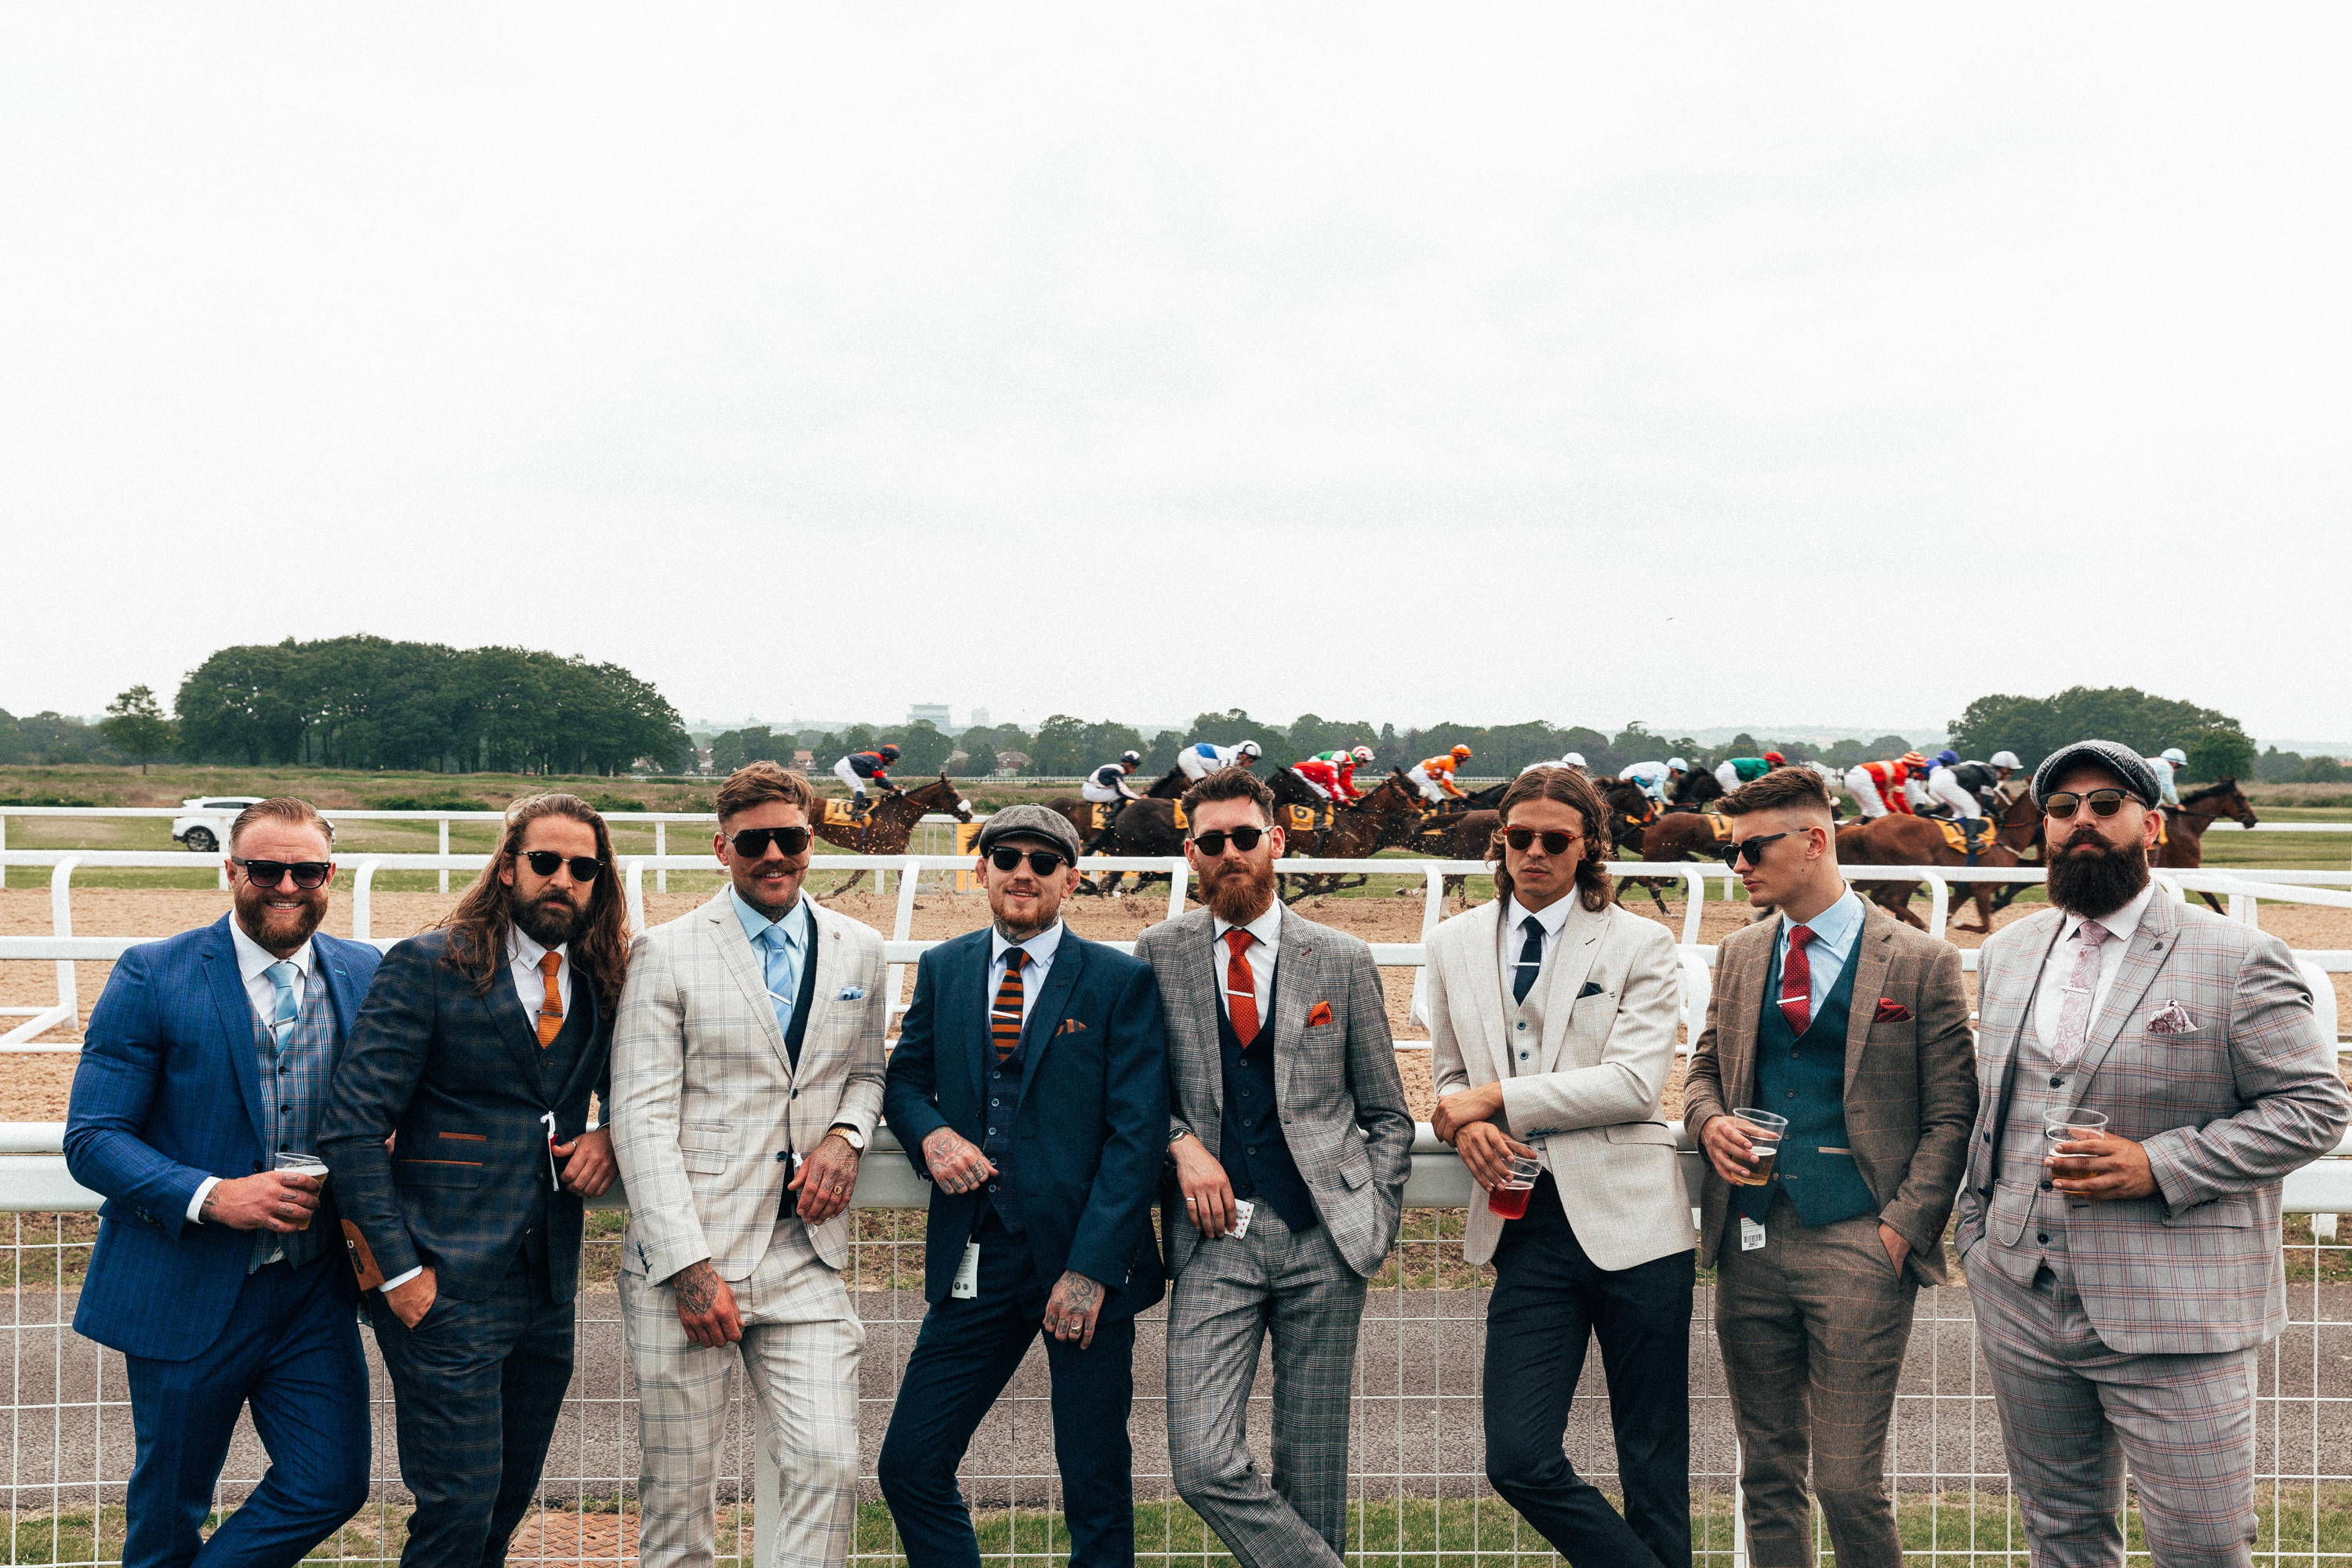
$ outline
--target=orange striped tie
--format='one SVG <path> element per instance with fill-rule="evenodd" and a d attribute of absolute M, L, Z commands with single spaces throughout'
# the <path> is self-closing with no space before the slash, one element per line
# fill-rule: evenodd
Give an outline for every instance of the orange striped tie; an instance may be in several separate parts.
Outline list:
<path fill-rule="evenodd" d="M 550 1046 L 562 1029 L 564 1020 L 563 1007 L 557 977 L 562 956 L 550 951 L 542 954 L 539 963 L 544 981 L 544 997 L 538 1016 L 537 1037 L 539 1046 L 543 1049 Z"/>
<path fill-rule="evenodd" d="M 1230 952 L 1227 962 L 1226 988 L 1229 1018 L 1235 1037 L 1244 1051 L 1252 1045 L 1260 1029 L 1260 1018 L 1255 994 L 1254 973 L 1244 955 L 1255 939 L 1247 930 L 1234 926 L 1223 934 Z"/>
<path fill-rule="evenodd" d="M 1002 1065 L 1020 1047 L 1022 1035 L 1024 986 L 1022 973 L 1027 955 L 1024 950 L 1014 946 L 1004 952 L 1005 974 L 997 992 L 992 1011 L 992 1034 L 998 1063 Z"/>

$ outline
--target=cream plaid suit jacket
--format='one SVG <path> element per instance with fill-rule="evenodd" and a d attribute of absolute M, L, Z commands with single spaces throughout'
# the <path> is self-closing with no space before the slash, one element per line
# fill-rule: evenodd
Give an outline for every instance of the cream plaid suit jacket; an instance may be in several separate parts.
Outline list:
<path fill-rule="evenodd" d="M 787 1151 L 812 1153 L 835 1122 L 850 1124 L 870 1142 L 881 1108 L 887 1013 L 882 938 L 866 925 L 810 902 L 816 923 L 816 973 L 797 1073 L 766 990 L 761 966 L 724 888 L 706 905 L 637 938 L 622 998 L 612 1058 L 614 1147 L 632 1210 L 623 1250 L 624 1267 L 658 1282 L 704 1258 L 730 1282 L 748 1279 L 765 1253 L 787 1182 Z M 848 1215 L 845 1214 L 811 1228 L 817 1255 L 836 1269 L 849 1258 Z"/>
<path fill-rule="evenodd" d="M 2130 1353 L 2215 1353 L 2262 1344 L 2284 1329 L 2285 1300 L 2279 1226 L 2283 1177 L 2336 1146 L 2352 1112 L 2332 1041 L 2321 1037 L 2308 986 L 2281 939 L 2158 894 L 2148 904 L 2071 1078 L 2077 1104 L 2109 1115 L 2108 1131 L 2144 1145 L 2158 1191 L 2150 1199 L 2096 1202 L 2065 1210 L 2067 1253 L 2087 1316 L 2109 1349 Z M 2016 922 L 1984 943 L 1979 963 L 1979 1110 L 1958 1205 L 1955 1243 L 1963 1261 L 1989 1237 L 2005 1246 L 2017 1242 L 2032 1194 L 1995 1190 L 1992 1175 L 2004 1138 L 2040 1139 L 2039 1127 L 2004 1127 L 2016 1070 L 2016 1050 L 2044 963 L 2063 930 L 2064 914 L 2053 909 Z M 2150 1032 L 2150 1019 L 2176 1005 L 2188 1016 L 2185 1031 Z"/>

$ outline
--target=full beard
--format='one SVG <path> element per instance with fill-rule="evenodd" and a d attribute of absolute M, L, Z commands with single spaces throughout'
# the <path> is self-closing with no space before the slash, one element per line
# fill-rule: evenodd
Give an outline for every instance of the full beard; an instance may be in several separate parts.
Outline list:
<path fill-rule="evenodd" d="M 2146 846 L 2136 843 L 2119 849 L 2094 837 L 2080 836 L 2071 839 L 2048 863 L 2047 897 L 2054 906 L 2085 919 L 2099 919 L 2122 908 L 2148 885 L 2149 875 Z"/>
<path fill-rule="evenodd" d="M 1264 864 L 1240 864 L 1221 868 L 1213 879 L 1203 877 L 1202 898 L 1213 915 L 1231 924 L 1243 924 L 1258 917 L 1271 905 L 1276 874 L 1270 861 Z"/>
<path fill-rule="evenodd" d="M 510 899 L 509 912 L 514 924 L 544 948 L 552 949 L 571 942 L 584 922 L 585 915 L 567 899 L 560 897 L 525 900 L 518 896 Z"/>
<path fill-rule="evenodd" d="M 271 910 L 269 900 L 283 896 L 275 889 L 258 890 L 241 881 L 235 909 L 238 924 L 257 944 L 275 953 L 292 953 L 311 937 L 326 913 L 327 899 L 324 889 L 301 894 L 299 910 Z"/>

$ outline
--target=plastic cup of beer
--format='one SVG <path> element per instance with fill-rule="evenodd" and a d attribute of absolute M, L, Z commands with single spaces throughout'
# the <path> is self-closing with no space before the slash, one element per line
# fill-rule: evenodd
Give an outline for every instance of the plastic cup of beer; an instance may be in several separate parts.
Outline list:
<path fill-rule="evenodd" d="M 1735 1108 L 1731 1113 L 1737 1120 L 1748 1123 L 1756 1130 L 1750 1136 L 1750 1167 L 1748 1174 L 1735 1184 L 1761 1186 L 1769 1182 L 1779 1144 L 1789 1124 L 1787 1118 L 1754 1108 Z"/>
<path fill-rule="evenodd" d="M 313 1177 L 322 1187 L 329 1178 L 329 1169 L 321 1158 L 311 1152 L 282 1151 L 276 1155 L 275 1165 L 276 1170 Z M 299 1228 L 308 1229 L 309 1217 L 306 1213 L 303 1223 Z"/>
<path fill-rule="evenodd" d="M 1506 1219 L 1524 1217 L 1540 1167 L 1540 1162 L 1533 1156 L 1512 1156 L 1503 1184 L 1488 1190 L 1488 1203 L 1491 1214 Z"/>
<path fill-rule="evenodd" d="M 2054 1108 L 2043 1113 L 2043 1130 L 2050 1159 L 2063 1162 L 2078 1162 L 2095 1157 L 2085 1152 L 2058 1152 L 2056 1147 L 2062 1142 L 2074 1142 L 2105 1133 L 2108 1119 L 2105 1113 L 2078 1108 Z"/>

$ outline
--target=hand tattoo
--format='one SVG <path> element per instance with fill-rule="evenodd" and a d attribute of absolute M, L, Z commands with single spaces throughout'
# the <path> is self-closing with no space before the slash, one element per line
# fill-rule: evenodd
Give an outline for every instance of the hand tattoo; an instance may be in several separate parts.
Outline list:
<path fill-rule="evenodd" d="M 714 1307 L 718 1278 L 709 1262 L 706 1260 L 689 1266 L 672 1278 L 670 1283 L 677 1292 L 679 1305 L 685 1311 L 697 1315 L 708 1314 Z"/>
<path fill-rule="evenodd" d="M 1089 1278 L 1070 1274 L 1065 1277 L 1064 1299 L 1066 1310 L 1073 1315 L 1082 1317 L 1095 1308 L 1100 1297 L 1100 1286 Z"/>

